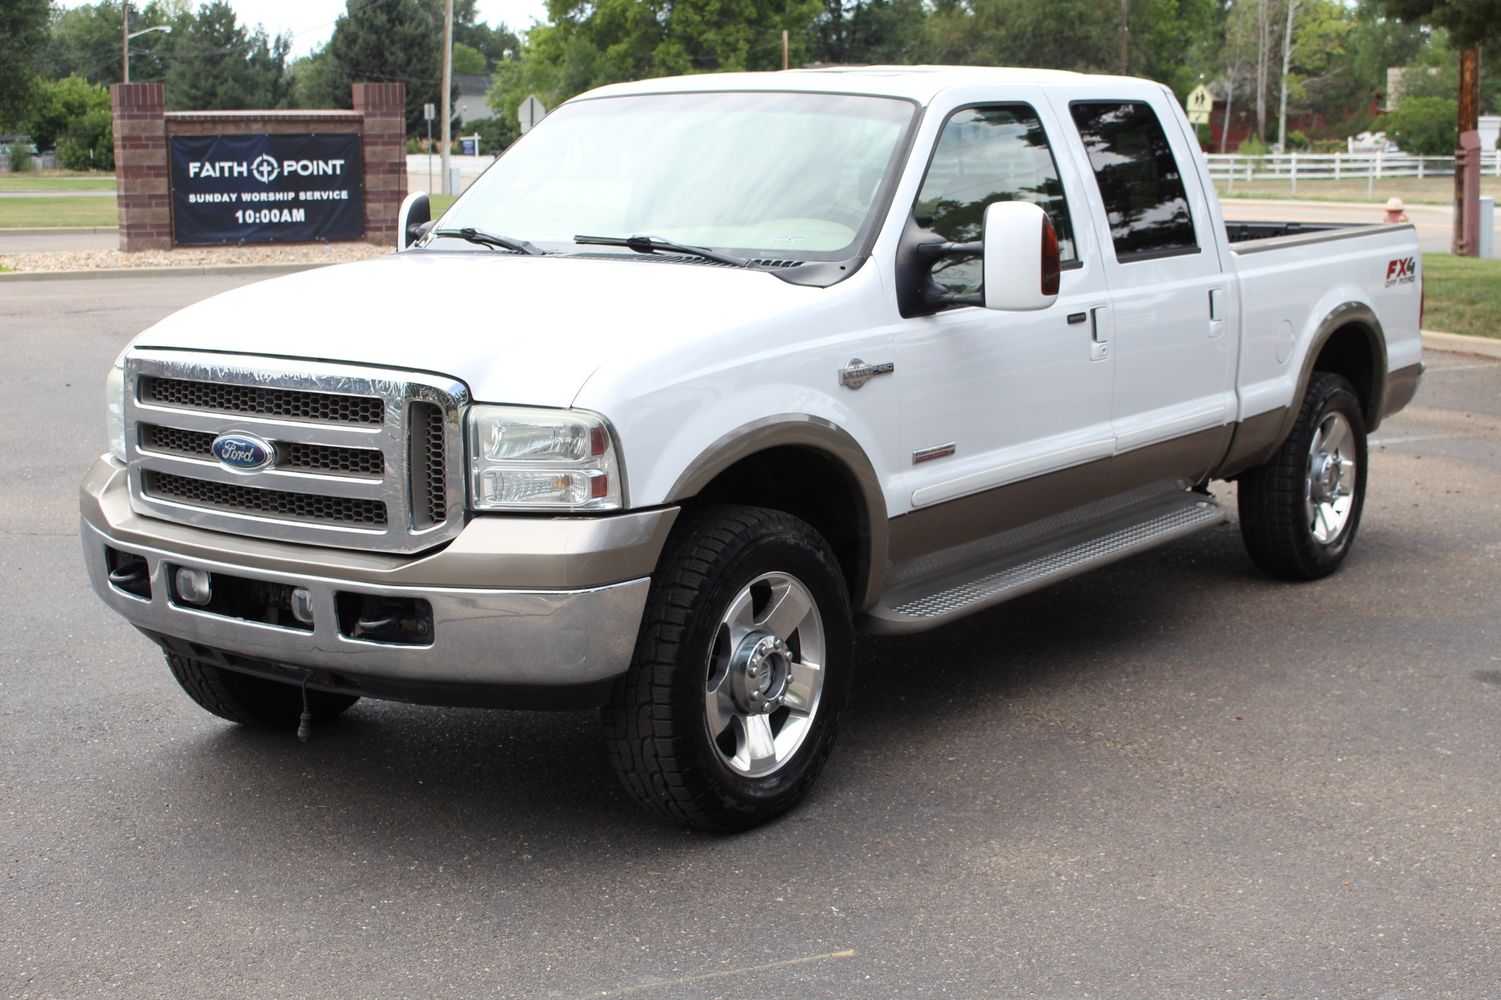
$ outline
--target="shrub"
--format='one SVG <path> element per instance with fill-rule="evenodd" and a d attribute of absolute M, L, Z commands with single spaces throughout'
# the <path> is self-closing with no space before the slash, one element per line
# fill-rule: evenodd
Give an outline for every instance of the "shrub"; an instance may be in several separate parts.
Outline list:
<path fill-rule="evenodd" d="M 1458 141 L 1458 105 L 1457 100 L 1439 97 L 1416 97 L 1404 99 L 1400 106 L 1379 119 L 1377 124 L 1405 153 L 1428 156 L 1452 155 Z"/>
<path fill-rule="evenodd" d="M 61 168 L 73 170 L 114 170 L 112 116 L 108 110 L 95 110 L 89 112 L 69 126 L 66 132 L 58 139 L 57 148 L 58 163 Z"/>
<path fill-rule="evenodd" d="M 27 142 L 15 142 L 9 145 L 9 157 L 10 171 L 19 173 L 31 171 L 33 167 L 32 148 Z"/>

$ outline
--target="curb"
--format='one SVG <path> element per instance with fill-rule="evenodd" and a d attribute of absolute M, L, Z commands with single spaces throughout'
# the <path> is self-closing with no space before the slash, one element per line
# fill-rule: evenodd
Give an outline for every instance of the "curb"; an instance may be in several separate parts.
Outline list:
<path fill-rule="evenodd" d="M 126 268 L 62 271 L 0 272 L 0 284 L 29 281 L 95 280 L 102 279 L 229 275 L 278 275 L 328 266 L 341 262 L 320 261 L 308 262 Z"/>
<path fill-rule="evenodd" d="M 1457 353 L 1501 359 L 1501 339 L 1497 339 L 1424 330 L 1421 333 L 1423 350 Z"/>
<path fill-rule="evenodd" d="M 0 242 L 9 236 L 48 236 L 113 234 L 118 233 L 118 227 L 23 227 L 19 228 L 0 228 Z"/>

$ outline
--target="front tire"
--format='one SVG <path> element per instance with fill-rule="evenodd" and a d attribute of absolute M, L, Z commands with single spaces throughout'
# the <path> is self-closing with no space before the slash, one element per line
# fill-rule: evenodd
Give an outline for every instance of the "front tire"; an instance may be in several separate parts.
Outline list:
<path fill-rule="evenodd" d="M 1358 397 L 1346 378 L 1317 371 L 1312 377 L 1292 432 L 1269 462 L 1245 473 L 1239 480 L 1239 508 L 1242 537 L 1252 561 L 1267 574 L 1287 580 L 1307 581 L 1324 577 L 1337 570 L 1350 550 L 1359 525 L 1365 494 L 1368 456 L 1365 423 Z"/>
<path fill-rule="evenodd" d="M 683 512 L 655 573 L 632 665 L 602 715 L 612 763 L 627 791 L 647 810 L 671 822 L 724 833 L 748 829 L 788 810 L 808 791 L 828 756 L 849 688 L 852 651 L 851 611 L 843 575 L 826 541 L 807 523 L 779 511 L 749 507 L 717 507 Z"/>
<path fill-rule="evenodd" d="M 174 678 L 194 702 L 207 711 L 231 722 L 267 729 L 293 731 L 298 728 L 303 705 L 303 690 L 298 686 L 221 668 L 194 658 L 168 653 L 166 659 Z M 315 722 L 327 721 L 341 714 L 358 701 L 358 697 L 308 689 L 306 693 L 309 711 Z"/>

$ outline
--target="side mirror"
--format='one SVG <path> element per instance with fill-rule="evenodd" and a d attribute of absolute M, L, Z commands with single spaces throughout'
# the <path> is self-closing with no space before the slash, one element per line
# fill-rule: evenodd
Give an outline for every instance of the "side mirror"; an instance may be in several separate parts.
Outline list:
<path fill-rule="evenodd" d="M 403 250 L 416 241 L 424 233 L 424 228 L 431 220 L 431 211 L 428 193 L 423 192 L 414 192 L 406 196 L 400 207 L 398 217 L 397 251 Z"/>
<path fill-rule="evenodd" d="M 1060 252 L 1056 233 L 1046 213 L 1037 205 L 1020 201 L 993 202 L 986 208 L 983 225 L 983 276 L 984 306 L 990 309 L 1014 311 L 1033 311 L 1049 308 L 1058 296 L 1060 284 Z"/>

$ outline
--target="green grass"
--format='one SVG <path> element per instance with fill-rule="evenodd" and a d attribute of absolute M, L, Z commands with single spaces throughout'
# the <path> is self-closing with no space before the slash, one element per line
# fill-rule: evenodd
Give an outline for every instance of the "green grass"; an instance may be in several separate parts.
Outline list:
<path fill-rule="evenodd" d="M 1425 300 L 1424 327 L 1431 330 L 1501 339 L 1501 259 L 1468 258 L 1438 253 L 1425 253 L 1423 257 Z"/>
<path fill-rule="evenodd" d="M 116 201 L 113 197 L 83 198 L 39 195 L 35 197 L 0 197 L 0 228 L 61 227 L 112 227 L 117 225 Z"/>
<path fill-rule="evenodd" d="M 0 192 L 98 191 L 103 192 L 115 192 L 116 180 L 114 174 L 97 173 L 73 175 L 47 174 L 0 174 Z"/>
<path fill-rule="evenodd" d="M 457 197 L 456 195 L 433 194 L 429 196 L 430 210 L 433 218 L 439 218 L 453 203 Z"/>

